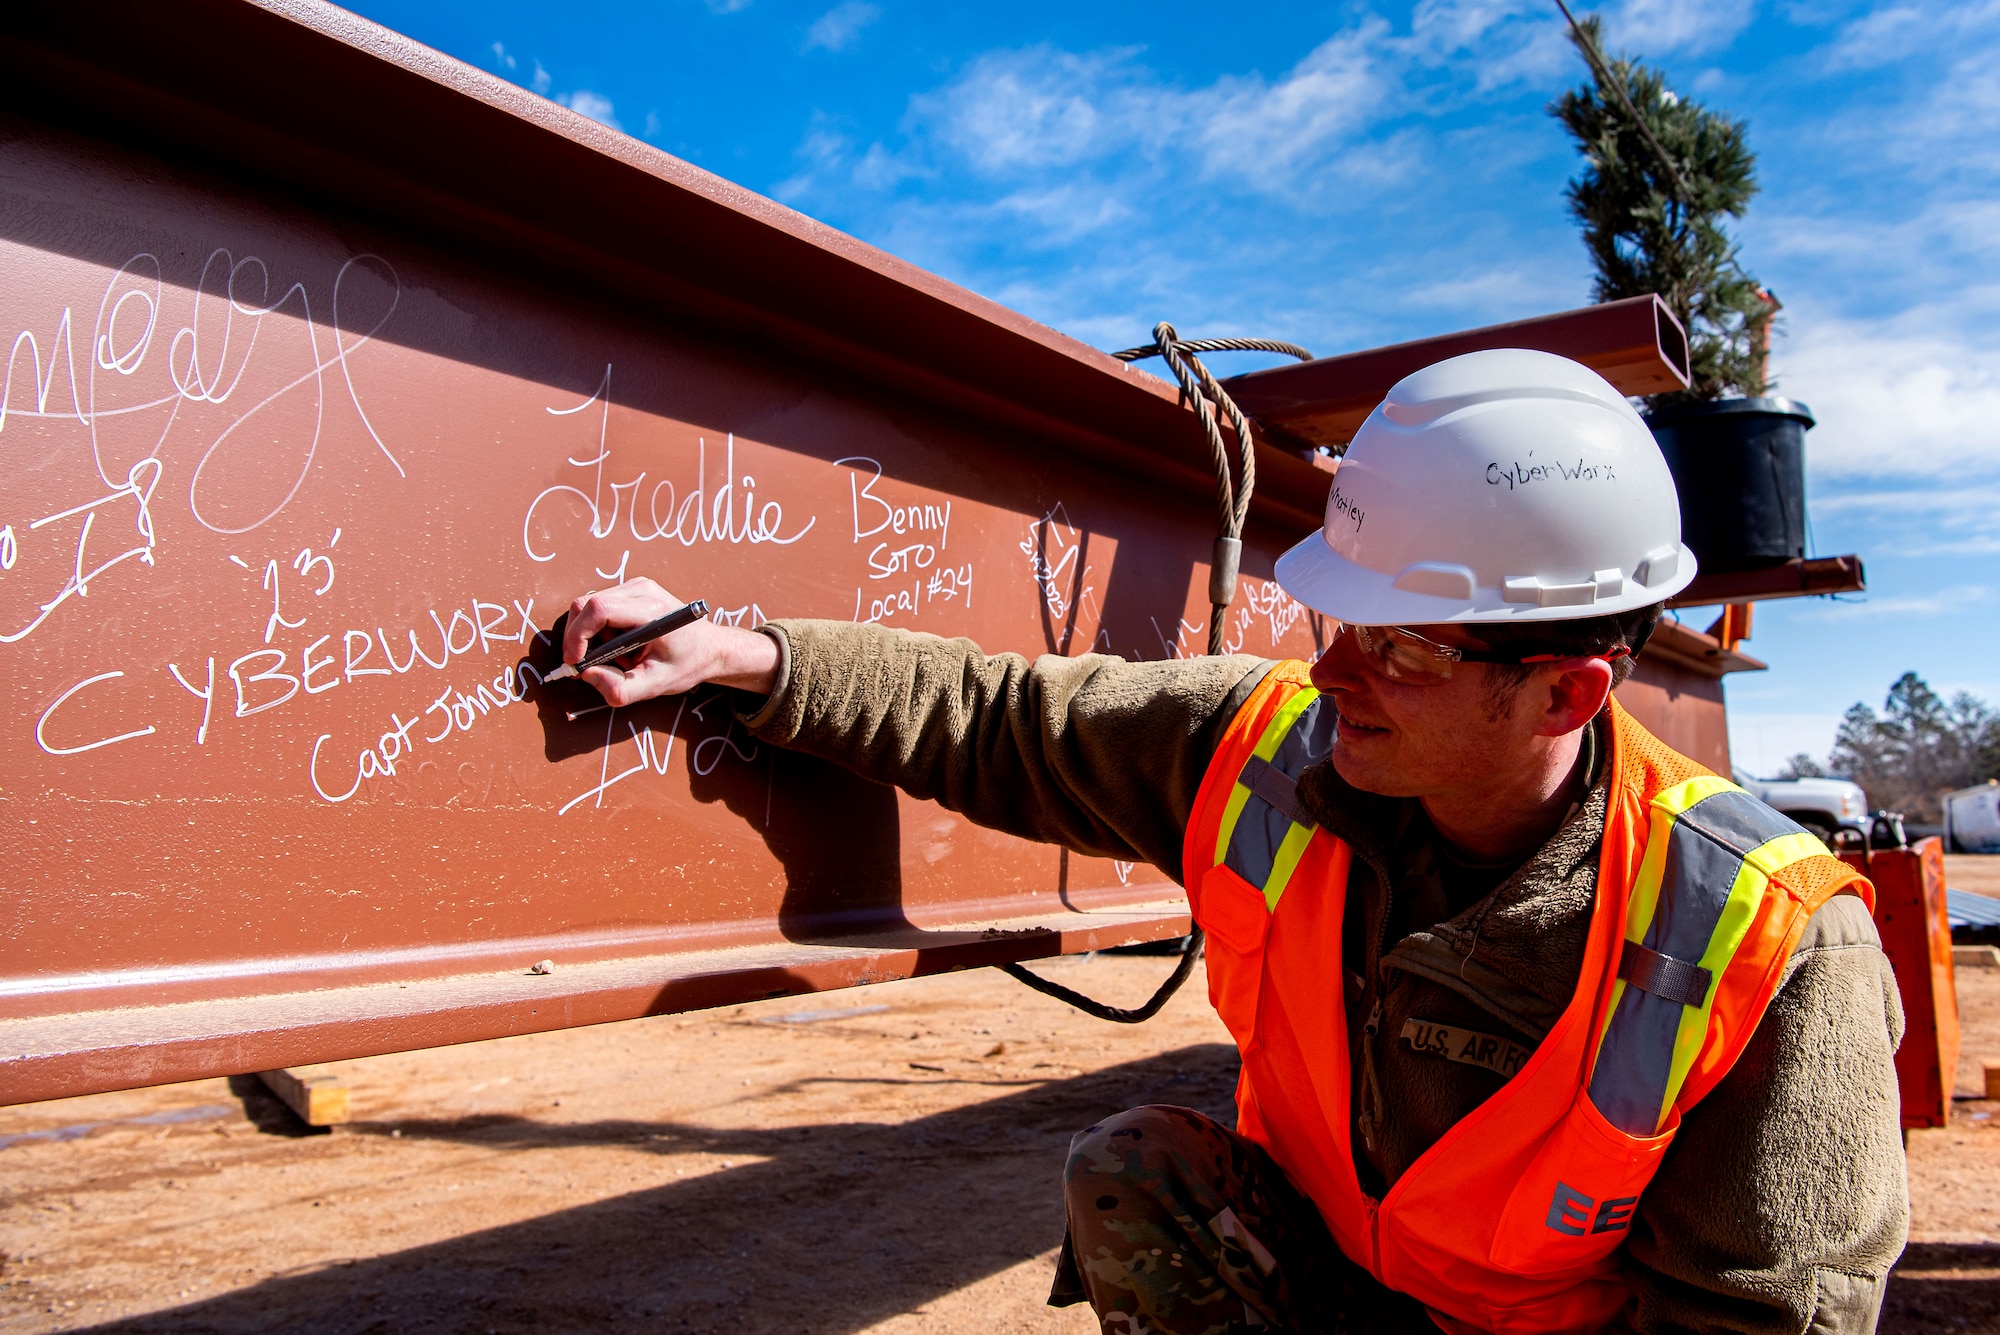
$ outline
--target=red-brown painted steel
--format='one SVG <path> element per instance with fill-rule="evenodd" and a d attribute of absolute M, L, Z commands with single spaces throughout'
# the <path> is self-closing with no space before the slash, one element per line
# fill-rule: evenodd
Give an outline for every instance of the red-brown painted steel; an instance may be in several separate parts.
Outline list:
<path fill-rule="evenodd" d="M 1646 296 L 1595 305 L 1571 311 L 1248 373 L 1223 382 L 1240 407 L 1264 426 L 1311 446 L 1344 446 L 1396 381 L 1445 358 L 1493 348 L 1529 348 L 1571 357 L 1593 367 L 1624 394 L 1643 395 L 1685 388 L 1689 373 L 1686 335 L 1659 297 Z"/>
<path fill-rule="evenodd" d="M 1829 557 L 1797 559 L 1770 567 L 1699 575 L 1689 587 L 1669 602 L 1669 607 L 1706 606 L 1729 602 L 1763 601 L 1866 591 L 1864 562 L 1856 554 Z"/>
<path fill-rule="evenodd" d="M 0 14 L 0 95 L 34 118 L 58 120 L 146 150 L 147 157 L 198 173 L 208 168 L 331 217 L 374 220 L 463 256 L 495 260 L 516 276 L 624 307 L 645 319 L 669 315 L 707 339 L 736 342 L 866 379 L 882 391 L 970 414 L 1206 494 L 1213 487 L 1205 442 L 1169 384 L 908 263 L 515 86 L 318 0 L 183 0 L 169 7 L 140 0 L 87 0 L 66 5 L 14 6 Z M 1259 511 L 1290 525 L 1316 523 L 1325 483 L 1295 452 L 1260 450 Z"/>
<path fill-rule="evenodd" d="M 1723 645 L 1719 640 L 1673 620 L 1663 618 L 1637 661 L 1632 676 L 1617 689 L 1620 701 L 1642 725 L 1668 745 L 1721 775 L 1731 773 L 1723 677 L 1729 673 L 1764 670 L 1766 664 Z"/>
<path fill-rule="evenodd" d="M 774 614 L 838 617 L 972 636 L 991 649 L 1155 657 L 1196 652 L 1205 637 L 1210 488 L 1175 452 L 1198 438 L 1160 382 L 886 256 L 326 7 L 203 3 L 172 15 L 135 5 L 9 15 L 0 55 L 20 79 L 0 137 L 0 315 L 15 353 L 0 434 L 0 653 L 13 691 L 0 723 L 10 854 L 0 986 L 0 1102 L 458 1041 L 1157 938 L 1187 930 L 1178 889 L 1154 869 L 1063 856 L 749 740 L 716 694 L 608 711 L 584 688 L 542 692 L 522 664 L 553 661 L 537 635 L 576 592 L 643 571 L 745 625 Z M 1254 653 L 1312 654 L 1313 621 L 1267 578 L 1300 517 L 1273 502 L 1253 517 L 1228 643 Z M 19 94 L 74 77 L 44 105 Z M 246 82 L 273 110 L 253 124 Z"/>
<path fill-rule="evenodd" d="M 945 811 L 749 741 L 716 695 L 614 711 L 530 685 L 540 631 L 575 592 L 642 571 L 746 624 L 780 614 L 852 618 L 973 636 L 990 649 L 1158 657 L 1195 652 L 1205 639 L 1212 501 L 1205 446 L 1169 385 L 933 276 L 547 102 L 321 3 L 102 0 L 0 14 L 0 320 L 13 349 L 0 436 L 0 657 L 14 691 L 0 718 L 0 804 L 11 836 L 0 988 L 0 1101 L 17 1101 L 482 1038 L 1099 947 L 1186 931 L 1179 890 L 1153 869 L 1077 858 L 973 828 Z M 1265 446 L 1228 648 L 1309 657 L 1324 629 L 1268 579 L 1276 554 L 1316 523 L 1326 483 L 1310 452 Z"/>

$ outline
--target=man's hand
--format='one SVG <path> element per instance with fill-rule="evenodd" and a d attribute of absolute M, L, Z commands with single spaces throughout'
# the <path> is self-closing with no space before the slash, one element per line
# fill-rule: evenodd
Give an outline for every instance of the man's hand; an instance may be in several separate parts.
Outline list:
<path fill-rule="evenodd" d="M 579 674 L 612 706 L 625 706 L 665 695 L 682 693 L 707 682 L 767 695 L 775 688 L 780 652 L 770 636 L 701 619 L 650 643 L 623 660 L 623 666 L 599 666 Z M 570 608 L 562 646 L 563 662 L 580 662 L 592 638 L 606 629 L 614 633 L 648 623 L 682 606 L 685 600 L 675 597 L 649 578 L 639 578 L 577 599 Z"/>

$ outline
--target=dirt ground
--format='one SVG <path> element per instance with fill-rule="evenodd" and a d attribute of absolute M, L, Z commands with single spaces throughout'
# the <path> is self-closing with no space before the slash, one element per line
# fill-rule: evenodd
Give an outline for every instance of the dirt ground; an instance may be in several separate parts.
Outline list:
<path fill-rule="evenodd" d="M 1912 1131 L 1907 1139 L 1912 1206 L 1911 1241 L 1892 1278 L 1881 1328 L 1885 1331 L 2000 1331 L 2000 1102 L 1984 1100 L 1982 1060 L 2000 1060 L 2000 969 L 1964 969 L 1955 973 L 1962 1041 L 1956 1099 L 1950 1127 Z M 1945 879 L 1950 887 L 2000 898 L 2000 857 L 1948 856 Z"/>
<path fill-rule="evenodd" d="M 1094 1326 L 1084 1310 L 1043 1306 L 1061 1226 L 1056 1180 L 1068 1136 L 1105 1112 L 1151 1100 L 1227 1111 L 1236 1060 L 1196 981 L 1150 1023 L 1130 1028 L 1097 1023 L 990 970 L 756 1005 L 337 1064 L 352 1093 L 354 1122 L 330 1134 L 307 1134 L 252 1082 L 216 1080 L 0 1110 L 0 1332 L 453 1332 L 756 1331 L 821 1333 L 982 1331 L 1084 1335 Z M 1982 1056 L 2000 1057 L 2000 970 L 1965 970 L 1958 976 L 1964 1054 L 1953 1125 L 1910 1135 L 1913 1240 L 1893 1280 L 1882 1329 L 1897 1332 L 2000 1330 L 2000 1107 L 1978 1098 Z M 1150 991 L 1170 960 L 1102 956 L 1043 965 L 1051 975 L 1126 1005 Z M 2000 859 L 1952 859 L 1951 884 L 2000 895 Z"/>
<path fill-rule="evenodd" d="M 1070 1135 L 1105 1113 L 1150 1100 L 1227 1110 L 1236 1058 L 1196 979 L 1151 1023 L 1127 1027 L 1099 1023 L 989 970 L 741 1007 L 336 1064 L 352 1092 L 354 1121 L 331 1134 L 300 1136 L 248 1082 L 209 1081 L 0 1110 L 0 1333 L 62 1330 L 267 1332 L 868 1331 L 1090 1332 L 1088 1311 L 1043 1306 L 1062 1229 L 1057 1176 Z M 1136 1004 L 1171 968 L 1170 958 L 1101 956 L 1039 965 L 1045 973 L 1120 1004 Z"/>

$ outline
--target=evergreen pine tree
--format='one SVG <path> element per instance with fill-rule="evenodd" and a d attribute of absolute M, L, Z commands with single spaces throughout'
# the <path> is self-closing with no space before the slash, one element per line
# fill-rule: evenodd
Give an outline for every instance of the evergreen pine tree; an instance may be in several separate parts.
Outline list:
<path fill-rule="evenodd" d="M 1660 71 L 1628 58 L 1610 59 L 1602 54 L 1599 17 L 1590 16 L 1570 36 L 1593 70 L 1592 82 L 1566 93 L 1549 110 L 1565 125 L 1586 160 L 1582 173 L 1568 184 L 1567 197 L 1597 271 L 1593 299 L 1604 302 L 1657 292 L 1681 321 L 1690 338 L 1691 383 L 1688 390 L 1653 396 L 1651 406 L 1765 393 L 1769 387 L 1765 353 L 1775 303 L 1742 268 L 1724 220 L 1740 218 L 1758 187 L 1745 124 L 1675 94 Z M 1622 86 L 1625 97 L 1604 78 L 1607 73 Z M 1670 172 L 1654 143 L 1674 165 Z"/>
<path fill-rule="evenodd" d="M 1996 761 L 2000 761 L 2000 719 L 1986 702 L 1962 691 L 1945 701 L 1915 672 L 1905 672 L 1891 687 L 1880 715 L 1863 703 L 1855 703 L 1844 715 L 1827 765 L 1859 783 L 1875 805 L 1901 811 L 1919 822 L 1940 820 L 1939 795 L 1996 777 Z"/>

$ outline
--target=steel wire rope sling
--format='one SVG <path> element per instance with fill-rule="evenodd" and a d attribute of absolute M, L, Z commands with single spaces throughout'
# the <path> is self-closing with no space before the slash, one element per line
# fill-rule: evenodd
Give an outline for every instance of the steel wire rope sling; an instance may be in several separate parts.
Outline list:
<path fill-rule="evenodd" d="M 1154 327 L 1154 343 L 1111 354 L 1125 363 L 1160 355 L 1172 370 L 1180 387 L 1181 402 L 1194 409 L 1211 451 L 1215 473 L 1219 531 L 1213 545 L 1209 585 L 1210 613 L 1207 652 L 1212 657 L 1222 654 L 1223 621 L 1235 595 L 1241 551 L 1241 534 L 1255 485 L 1254 441 L 1249 421 L 1197 355 L 1203 352 L 1264 350 L 1311 362 L 1313 354 L 1293 344 L 1272 340 L 1237 338 L 1181 340 L 1173 326 L 1163 321 Z M 1184 985 L 1203 953 L 1204 931 L 1193 923 L 1175 969 L 1148 1001 L 1135 1008 L 1116 1008 L 1033 973 L 1021 964 L 1011 962 L 997 966 L 1018 982 L 1100 1019 L 1129 1025 L 1152 1018 Z M 1233 473 L 1217 410 L 1227 417 L 1236 442 L 1237 462 Z"/>

